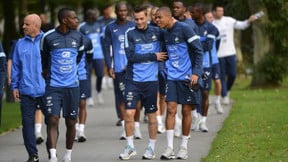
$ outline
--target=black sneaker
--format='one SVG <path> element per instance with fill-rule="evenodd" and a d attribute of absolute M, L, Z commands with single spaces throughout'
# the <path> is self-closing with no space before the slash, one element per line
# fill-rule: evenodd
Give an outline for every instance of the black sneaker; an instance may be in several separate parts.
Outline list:
<path fill-rule="evenodd" d="M 116 126 L 122 126 L 122 125 L 121 121 L 123 120 L 119 119 L 116 124 Z"/>
<path fill-rule="evenodd" d="M 39 159 L 38 155 L 33 155 L 31 156 L 30 156 L 28 160 L 25 162 L 39 162 Z"/>
<path fill-rule="evenodd" d="M 37 139 L 36 137 L 36 144 L 38 145 L 42 143 L 43 141 L 44 143 L 44 139 L 42 137 L 38 137 Z"/>

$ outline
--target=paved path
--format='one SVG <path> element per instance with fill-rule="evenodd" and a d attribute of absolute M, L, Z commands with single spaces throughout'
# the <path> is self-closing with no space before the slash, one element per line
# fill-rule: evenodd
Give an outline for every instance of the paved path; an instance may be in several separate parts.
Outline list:
<path fill-rule="evenodd" d="M 97 105 L 92 108 L 88 107 L 88 116 L 86 130 L 87 142 L 83 143 L 75 143 L 72 154 L 72 158 L 73 162 L 115 162 L 119 161 L 118 156 L 124 150 L 125 141 L 120 141 L 119 139 L 121 132 L 121 127 L 115 126 L 116 120 L 113 91 L 111 89 L 103 91 L 105 103 L 102 105 Z M 188 146 L 189 156 L 188 160 L 173 160 L 175 161 L 200 162 L 202 158 L 208 154 L 211 143 L 220 129 L 225 118 L 228 116 L 231 106 L 224 107 L 225 113 L 221 115 L 216 114 L 214 107 L 210 107 L 210 110 L 208 118 L 209 133 L 193 132 L 191 134 L 191 138 Z M 17 130 L 0 136 L 0 162 L 22 162 L 27 160 L 27 154 L 24 147 L 21 132 L 21 128 Z M 147 124 L 142 122 L 143 117 L 141 117 L 141 128 L 143 139 L 134 141 L 138 155 L 130 161 L 137 162 L 142 162 L 142 155 L 147 144 L 148 139 Z M 60 160 L 61 161 L 64 155 L 65 149 L 65 140 L 64 135 L 65 130 L 64 121 L 61 119 L 60 135 L 57 147 L 57 153 Z M 166 141 L 165 134 L 159 134 L 156 145 L 156 156 L 155 162 L 160 161 L 159 157 L 166 147 Z M 40 162 L 47 162 L 48 160 L 45 145 L 42 144 L 38 146 L 40 159 Z M 181 140 L 179 137 L 174 140 L 175 153 L 178 151 Z M 45 136 L 46 127 L 44 125 L 42 131 Z"/>

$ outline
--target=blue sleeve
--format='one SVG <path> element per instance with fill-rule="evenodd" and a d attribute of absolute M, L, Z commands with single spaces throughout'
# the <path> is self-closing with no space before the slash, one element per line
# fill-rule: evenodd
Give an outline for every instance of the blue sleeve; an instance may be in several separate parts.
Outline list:
<path fill-rule="evenodd" d="M 12 64 L 11 71 L 11 90 L 18 89 L 19 85 L 20 73 L 21 68 L 20 65 L 19 54 L 17 49 L 18 45 L 18 43 L 16 43 L 15 48 L 13 52 Z"/>
<path fill-rule="evenodd" d="M 84 36 L 83 39 L 85 40 L 83 40 L 85 48 L 84 50 L 86 54 L 86 56 L 85 54 L 86 58 L 87 62 L 91 62 L 93 59 L 93 47 L 91 39 L 87 38 L 89 37 Z"/>
<path fill-rule="evenodd" d="M 103 52 L 105 60 L 105 62 L 107 66 L 108 70 L 109 69 L 111 68 L 112 58 L 111 54 L 110 53 L 110 48 L 112 44 L 112 40 L 111 31 L 109 26 L 107 26 L 105 30 L 105 32 L 103 44 Z"/>
<path fill-rule="evenodd" d="M 135 44 L 133 39 L 133 35 L 136 35 L 131 31 L 127 31 L 129 32 L 125 33 L 125 50 L 126 56 L 129 62 L 136 63 L 138 63 L 150 61 L 157 61 L 157 57 L 155 53 L 137 54 L 137 51 L 135 51 Z"/>
<path fill-rule="evenodd" d="M 215 27 L 211 25 L 209 25 L 208 30 L 208 32 L 206 36 L 206 40 L 202 41 L 201 41 L 204 53 L 205 52 L 210 51 L 212 50 L 215 39 L 216 39 L 217 31 L 216 27 Z"/>
<path fill-rule="evenodd" d="M 196 76 L 200 76 L 202 75 L 202 71 L 203 53 L 202 46 L 199 38 L 195 33 L 193 30 L 188 27 L 184 27 L 183 30 L 184 34 L 186 37 L 187 42 L 190 49 L 189 52 L 192 66 L 192 70 L 193 74 L 198 75 Z"/>
<path fill-rule="evenodd" d="M 45 34 L 42 38 L 41 43 L 39 44 L 41 44 L 40 48 L 41 52 L 40 50 L 41 54 L 41 61 L 42 67 L 43 77 L 45 78 L 48 72 L 48 66 L 50 59 L 50 54 L 48 48 L 48 42 L 45 36 Z"/>

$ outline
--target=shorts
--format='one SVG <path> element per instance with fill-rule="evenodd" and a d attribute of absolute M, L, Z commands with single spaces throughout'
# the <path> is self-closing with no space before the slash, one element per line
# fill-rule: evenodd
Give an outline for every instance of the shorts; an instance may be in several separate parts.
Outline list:
<path fill-rule="evenodd" d="M 217 64 L 213 64 L 211 70 L 212 75 L 212 79 L 215 80 L 220 79 L 220 68 L 219 63 L 215 63 Z"/>
<path fill-rule="evenodd" d="M 119 98 L 119 101 L 125 101 L 124 95 L 125 93 L 125 83 L 126 85 L 125 74 L 127 73 L 123 72 L 118 72 L 120 73 L 115 73 L 114 86 L 114 88 L 115 96 Z"/>
<path fill-rule="evenodd" d="M 44 112 L 45 116 L 59 116 L 60 118 L 61 108 L 63 108 L 63 112 L 62 116 L 65 118 L 77 118 L 78 114 L 78 109 L 80 97 L 80 91 L 79 87 L 64 88 L 60 88 L 56 87 L 46 86 L 46 92 L 44 96 Z"/>
<path fill-rule="evenodd" d="M 142 105 L 145 109 L 145 113 L 153 113 L 157 111 L 157 101 L 158 85 L 158 81 L 144 82 L 140 82 L 130 81 L 126 80 L 125 99 L 125 103 L 126 109 L 136 109 L 137 105 L 137 103 L 140 99 Z"/>
<path fill-rule="evenodd" d="M 89 96 L 89 80 L 85 79 L 87 80 L 81 80 L 79 81 L 80 95 L 80 99 L 84 100 L 92 96 Z"/>
<path fill-rule="evenodd" d="M 211 89 L 211 79 L 212 77 L 211 72 L 211 68 L 203 68 L 203 76 L 205 77 L 202 77 L 203 83 L 203 87 L 202 85 L 201 90 L 208 91 Z"/>
<path fill-rule="evenodd" d="M 200 103 L 200 96 L 199 89 L 195 90 L 191 89 L 188 84 L 190 84 L 186 81 L 177 81 L 167 80 L 166 85 L 166 102 L 176 102 L 179 104 L 184 104 L 199 105 Z"/>
<path fill-rule="evenodd" d="M 162 75 L 159 73 L 158 75 L 159 89 L 159 93 L 163 95 L 165 95 L 166 83 L 166 78 Z"/>

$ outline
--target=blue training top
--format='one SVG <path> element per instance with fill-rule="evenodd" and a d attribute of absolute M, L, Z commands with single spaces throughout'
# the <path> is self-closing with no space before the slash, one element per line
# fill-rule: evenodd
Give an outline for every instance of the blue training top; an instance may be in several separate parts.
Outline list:
<path fill-rule="evenodd" d="M 56 28 L 45 33 L 42 39 L 41 46 L 42 63 L 43 71 L 47 74 L 46 78 L 47 84 L 53 87 L 67 88 L 74 87 L 78 87 L 79 85 L 77 65 L 80 61 L 84 50 L 83 39 L 83 35 L 79 32 L 75 30 L 71 30 L 67 33 L 63 33 Z"/>
<path fill-rule="evenodd" d="M 140 30 L 135 27 L 129 29 L 125 35 L 125 50 L 128 61 L 126 79 L 135 81 L 139 82 L 154 81 L 158 81 L 158 65 L 156 53 L 161 51 L 161 33 L 159 28 L 152 26 L 148 25 L 145 30 Z"/>
<path fill-rule="evenodd" d="M 217 28 L 212 24 L 205 20 L 203 24 L 200 24 L 196 23 L 195 33 L 200 37 L 200 39 L 203 49 L 204 53 L 203 60 L 203 65 L 202 63 L 203 68 L 207 68 L 211 67 L 212 63 L 212 50 L 214 45 L 216 45 L 216 42 L 215 42 L 217 35 L 219 35 Z M 216 48 L 215 49 L 216 51 Z"/>
<path fill-rule="evenodd" d="M 189 79 L 192 74 L 196 75 L 201 76 L 202 72 L 203 50 L 199 38 L 191 28 L 191 27 L 186 24 L 182 22 L 177 21 L 171 29 L 164 31 L 163 35 L 169 59 L 166 62 L 166 66 L 167 70 L 168 80 L 185 80 Z"/>
<path fill-rule="evenodd" d="M 107 25 L 105 32 L 104 43 L 104 47 L 105 61 L 108 68 L 109 70 L 112 66 L 112 57 L 113 59 L 113 67 L 115 72 L 121 72 L 125 71 L 127 64 L 127 60 L 124 48 L 124 36 L 126 31 L 130 28 L 135 26 L 135 23 L 131 21 L 126 21 L 126 23 L 122 25 L 118 24 L 116 20 L 115 22 L 112 23 Z M 111 52 L 111 45 L 112 47 L 112 55 Z"/>

